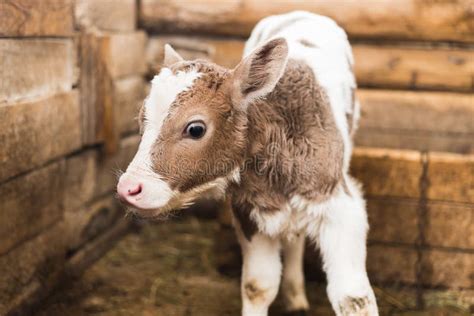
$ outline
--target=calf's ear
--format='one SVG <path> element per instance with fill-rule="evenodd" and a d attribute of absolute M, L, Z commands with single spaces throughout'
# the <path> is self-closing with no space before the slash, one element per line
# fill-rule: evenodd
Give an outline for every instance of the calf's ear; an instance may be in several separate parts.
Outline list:
<path fill-rule="evenodd" d="M 173 49 L 171 45 L 167 44 L 165 44 L 164 49 L 164 59 L 163 64 L 166 68 L 167 67 L 175 63 L 183 60 L 183 58 Z"/>
<path fill-rule="evenodd" d="M 272 91 L 282 75 L 286 67 L 288 56 L 288 45 L 286 40 L 282 38 L 276 38 L 268 42 L 257 48 L 241 61 L 233 71 L 231 96 L 234 104 L 246 108 L 250 102 L 267 94 Z"/>

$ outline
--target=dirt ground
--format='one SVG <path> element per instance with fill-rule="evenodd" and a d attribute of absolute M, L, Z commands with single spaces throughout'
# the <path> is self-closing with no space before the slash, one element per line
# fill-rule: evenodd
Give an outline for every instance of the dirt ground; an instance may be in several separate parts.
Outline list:
<path fill-rule="evenodd" d="M 215 268 L 214 246 L 218 225 L 213 221 L 188 216 L 183 218 L 176 218 L 163 223 L 146 226 L 138 233 L 128 235 L 91 268 L 78 280 L 56 291 L 36 312 L 36 316 L 122 315 L 197 316 L 220 316 L 240 314 L 239 279 L 220 275 Z M 414 291 L 410 289 L 375 288 L 381 315 L 431 315 L 471 315 L 474 298 L 473 291 L 454 292 L 438 291 L 426 291 L 425 298 L 427 307 L 426 311 L 415 311 L 414 306 Z M 306 286 L 311 305 L 310 315 L 333 315 L 325 294 L 324 285 L 311 282 Z M 278 297 L 269 315 L 284 315 Z"/>

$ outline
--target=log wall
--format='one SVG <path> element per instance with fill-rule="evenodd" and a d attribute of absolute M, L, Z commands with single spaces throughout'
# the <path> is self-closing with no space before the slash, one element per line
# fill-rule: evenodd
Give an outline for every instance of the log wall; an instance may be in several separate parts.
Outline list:
<path fill-rule="evenodd" d="M 474 288 L 469 266 L 473 259 L 474 242 L 471 238 L 474 214 L 473 186 L 474 124 L 473 94 L 474 90 L 474 34 L 472 6 L 468 0 L 438 1 L 416 0 L 388 1 L 237 1 L 121 0 L 107 1 L 85 0 L 7 0 L 0 3 L 0 214 L 0 314 L 24 313 L 64 278 L 78 275 L 130 228 L 112 195 L 116 180 L 114 172 L 127 165 L 139 141 L 135 116 L 146 92 L 146 80 L 159 70 L 163 54 L 163 44 L 169 42 L 186 58 L 207 58 L 227 67 L 234 67 L 240 60 L 244 42 L 256 22 L 265 16 L 297 9 L 308 10 L 333 17 L 349 34 L 356 60 L 355 71 L 360 88 L 357 92 L 362 104 L 362 115 L 352 167 L 353 173 L 364 184 L 372 229 L 369 236 L 368 268 L 373 281 L 429 286 Z M 223 240 L 218 256 L 222 267 L 237 265 L 238 248 L 225 216 L 221 216 Z"/>
<path fill-rule="evenodd" d="M 138 106 L 145 96 L 145 57 L 146 33 L 137 29 L 136 13 L 138 8 L 135 0 L 106 1 L 84 0 L 47 0 L 43 1 L 7 0 L 0 3 L 0 192 L 0 311 L 0 315 L 29 314 L 30 309 L 59 283 L 80 273 L 103 254 L 122 235 L 130 229 L 130 223 L 123 219 L 123 210 L 114 197 L 117 171 L 126 166 L 135 153 L 139 140 L 135 118 Z"/>

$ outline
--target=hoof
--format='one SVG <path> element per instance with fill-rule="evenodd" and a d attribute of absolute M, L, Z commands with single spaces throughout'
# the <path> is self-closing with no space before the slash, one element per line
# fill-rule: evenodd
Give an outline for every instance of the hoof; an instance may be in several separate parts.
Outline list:
<path fill-rule="evenodd" d="M 358 315 L 363 316 L 367 316 L 371 315 L 370 310 L 370 303 L 368 297 L 354 298 L 356 297 L 347 297 L 343 302 L 339 307 L 340 307 L 341 315 L 347 316 Z"/>
<path fill-rule="evenodd" d="M 308 315 L 307 310 L 296 310 L 294 311 L 289 311 L 284 313 L 284 316 L 306 316 Z"/>

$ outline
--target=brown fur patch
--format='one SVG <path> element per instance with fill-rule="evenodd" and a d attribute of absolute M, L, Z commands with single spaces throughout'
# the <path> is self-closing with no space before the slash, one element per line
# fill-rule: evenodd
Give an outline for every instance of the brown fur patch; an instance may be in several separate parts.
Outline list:
<path fill-rule="evenodd" d="M 251 241 L 252 236 L 259 230 L 256 224 L 250 217 L 250 213 L 254 207 L 246 201 L 240 201 L 240 199 L 232 199 L 232 209 L 234 216 L 234 218 L 238 221 L 243 234 L 248 241 Z"/>
<path fill-rule="evenodd" d="M 236 192 L 235 197 L 240 204 L 249 203 L 261 211 L 277 211 L 294 195 L 300 195 L 309 200 L 320 201 L 329 197 L 342 178 L 343 142 L 334 120 L 326 95 L 317 82 L 311 69 L 302 62 L 290 60 L 283 76 L 272 93 L 268 97 L 249 106 L 248 121 L 248 136 L 249 142 L 247 150 L 246 166 L 242 169 L 241 184 L 233 187 Z"/>
<path fill-rule="evenodd" d="M 232 108 L 229 93 L 229 87 L 223 85 L 230 73 L 225 69 L 211 63 L 203 61 L 193 61 L 177 63 L 170 69 L 175 72 L 195 69 L 204 75 L 194 82 L 192 89 L 180 93 L 170 108 L 170 113 L 164 121 L 159 139 L 155 142 L 152 152 L 153 169 L 174 189 L 184 192 L 202 184 L 227 175 L 240 165 L 244 148 L 243 131 L 245 124 L 245 113 L 238 113 Z M 183 132 L 191 117 L 198 115 L 206 122 L 207 130 L 203 138 L 196 140 L 183 138 Z"/>
<path fill-rule="evenodd" d="M 253 281 L 249 281 L 244 284 L 244 290 L 245 294 L 250 301 L 255 302 L 259 300 L 263 300 L 265 296 L 266 291 L 259 288 L 257 282 L 252 280 Z"/>

